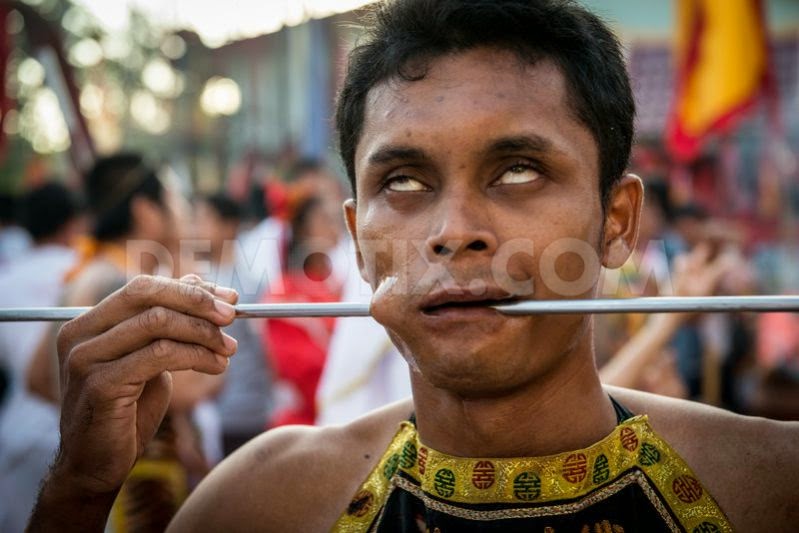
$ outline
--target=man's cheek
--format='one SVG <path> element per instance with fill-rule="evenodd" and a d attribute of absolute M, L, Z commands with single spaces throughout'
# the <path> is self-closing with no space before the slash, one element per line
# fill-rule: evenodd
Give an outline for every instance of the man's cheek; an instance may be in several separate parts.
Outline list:
<path fill-rule="evenodd" d="M 359 249 L 363 266 L 363 272 L 373 290 L 375 290 L 380 283 L 382 278 L 393 268 L 391 241 L 387 239 L 359 239 Z"/>
<path fill-rule="evenodd" d="M 561 238 L 551 243 L 542 251 L 538 261 L 538 266 L 542 284 L 552 293 L 559 297 L 578 297 L 587 295 L 595 286 L 598 281 L 601 270 L 601 262 L 597 251 L 591 244 L 584 240 L 573 238 Z"/>
<path fill-rule="evenodd" d="M 386 327 L 391 327 L 407 308 L 408 283 L 407 274 L 408 267 L 407 250 L 402 240 L 390 239 L 380 239 L 369 242 L 367 246 L 361 248 L 367 252 L 363 257 L 364 263 L 369 276 L 373 292 L 370 308 L 373 318 Z"/>
<path fill-rule="evenodd" d="M 503 290 L 515 296 L 529 297 L 534 294 L 536 287 L 535 281 L 537 270 L 536 266 L 535 245 L 533 239 L 518 238 L 503 242 L 498 248 L 491 261 L 491 272 L 494 283 Z"/>

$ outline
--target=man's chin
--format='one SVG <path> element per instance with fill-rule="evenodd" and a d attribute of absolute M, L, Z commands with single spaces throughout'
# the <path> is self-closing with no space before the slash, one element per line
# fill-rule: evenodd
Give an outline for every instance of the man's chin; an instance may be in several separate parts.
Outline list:
<path fill-rule="evenodd" d="M 521 385 L 524 381 L 525 372 L 516 366 L 526 367 L 528 365 L 514 365 L 510 357 L 498 357 L 497 354 L 507 353 L 502 350 L 494 350 L 489 354 L 479 351 L 471 351 L 466 346 L 459 349 L 444 350 L 429 348 L 418 353 L 425 354 L 421 357 L 413 356 L 409 358 L 417 378 L 425 384 L 437 389 L 443 389 L 464 398 L 498 396 Z"/>

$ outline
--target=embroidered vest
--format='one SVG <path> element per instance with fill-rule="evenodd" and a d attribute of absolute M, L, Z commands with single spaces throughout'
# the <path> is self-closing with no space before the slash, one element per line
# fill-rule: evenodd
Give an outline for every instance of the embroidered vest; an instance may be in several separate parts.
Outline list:
<path fill-rule="evenodd" d="M 518 531 L 552 533 L 571 532 L 584 533 L 681 532 L 700 533 L 731 532 L 732 528 L 725 515 L 688 466 L 670 446 L 653 431 L 645 414 L 622 421 L 611 434 L 588 448 L 545 457 L 517 458 L 466 458 L 450 456 L 427 447 L 420 441 L 413 421 L 404 421 L 381 459 L 362 485 L 332 530 L 340 532 L 409 532 Z"/>

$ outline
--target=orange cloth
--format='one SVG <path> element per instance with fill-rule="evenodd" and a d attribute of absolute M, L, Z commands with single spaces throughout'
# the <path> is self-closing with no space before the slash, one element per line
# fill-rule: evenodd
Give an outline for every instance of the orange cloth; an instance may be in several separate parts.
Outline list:
<path fill-rule="evenodd" d="M 64 282 L 69 283 L 75 280 L 85 269 L 90 264 L 94 261 L 101 258 L 108 261 L 119 268 L 120 272 L 125 273 L 127 265 L 126 252 L 124 248 L 116 244 L 99 241 L 90 236 L 81 236 L 77 241 L 75 245 L 78 257 L 76 264 L 65 274 Z"/>

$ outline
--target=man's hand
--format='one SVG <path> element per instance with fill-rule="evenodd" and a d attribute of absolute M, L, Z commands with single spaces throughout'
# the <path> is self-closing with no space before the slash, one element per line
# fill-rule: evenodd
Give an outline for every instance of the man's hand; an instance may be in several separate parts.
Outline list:
<path fill-rule="evenodd" d="M 235 314 L 233 306 L 238 297 L 235 291 L 204 282 L 199 277 L 191 275 L 178 280 L 145 276 L 137 277 L 86 313 L 64 325 L 58 336 L 58 349 L 63 396 L 61 420 L 61 449 L 41 494 L 31 525 L 35 529 L 37 517 L 48 513 L 41 507 L 54 506 L 57 515 L 62 515 L 67 499 L 73 498 L 77 507 L 93 498 L 116 493 L 153 435 L 166 412 L 171 394 L 171 371 L 190 369 L 211 374 L 223 373 L 236 347 L 236 341 L 222 332 L 220 328 L 231 324 Z"/>
<path fill-rule="evenodd" d="M 737 249 L 732 247 L 726 247 L 713 257 L 711 246 L 706 243 L 700 243 L 689 253 L 676 257 L 674 264 L 674 294 L 678 296 L 693 297 L 710 296 L 716 293 L 723 277 L 741 265 L 743 261 Z"/>

